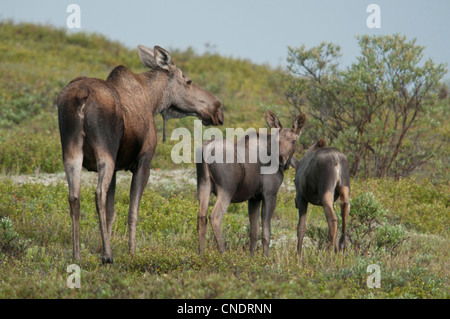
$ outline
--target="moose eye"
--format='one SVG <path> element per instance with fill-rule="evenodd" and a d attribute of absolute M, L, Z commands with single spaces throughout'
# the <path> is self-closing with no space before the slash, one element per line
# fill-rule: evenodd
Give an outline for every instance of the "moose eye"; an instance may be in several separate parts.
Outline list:
<path fill-rule="evenodd" d="M 292 140 L 292 141 L 293 146 L 296 142 L 295 140 Z"/>
<path fill-rule="evenodd" d="M 187 86 L 188 85 L 191 85 L 192 83 L 192 79 L 191 81 L 190 79 L 186 81 Z"/>

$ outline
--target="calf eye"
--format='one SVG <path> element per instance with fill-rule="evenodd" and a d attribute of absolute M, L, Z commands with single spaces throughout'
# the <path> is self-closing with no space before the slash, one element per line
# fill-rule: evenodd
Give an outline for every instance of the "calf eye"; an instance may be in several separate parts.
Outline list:
<path fill-rule="evenodd" d="M 296 142 L 296 140 L 292 140 L 292 141 L 293 146 Z"/>
<path fill-rule="evenodd" d="M 191 85 L 192 84 L 192 80 L 187 80 L 186 83 L 187 85 Z"/>

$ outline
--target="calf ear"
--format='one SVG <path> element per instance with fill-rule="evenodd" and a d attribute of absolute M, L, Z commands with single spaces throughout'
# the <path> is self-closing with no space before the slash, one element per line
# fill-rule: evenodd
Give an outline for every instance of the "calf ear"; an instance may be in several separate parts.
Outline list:
<path fill-rule="evenodd" d="M 266 115 L 266 121 L 269 127 L 274 128 L 282 129 L 282 126 L 278 118 L 274 113 L 269 110 L 266 110 L 265 117 Z"/>
<path fill-rule="evenodd" d="M 296 157 L 292 156 L 290 162 L 290 164 L 295 170 L 297 166 L 299 161 L 298 161 Z"/>
<path fill-rule="evenodd" d="M 295 134 L 299 135 L 306 122 L 306 118 L 305 114 L 301 114 L 297 116 L 294 121 L 293 128 Z"/>
<path fill-rule="evenodd" d="M 168 71 L 170 71 L 174 64 L 170 55 L 168 51 L 158 46 L 155 46 L 154 49 L 155 59 L 156 63 L 159 67 Z"/>

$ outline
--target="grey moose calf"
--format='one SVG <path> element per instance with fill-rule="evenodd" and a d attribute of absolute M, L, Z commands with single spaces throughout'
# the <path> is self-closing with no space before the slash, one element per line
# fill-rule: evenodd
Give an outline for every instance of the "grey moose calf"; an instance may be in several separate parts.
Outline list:
<path fill-rule="evenodd" d="M 275 168 L 276 172 L 272 174 L 262 174 L 261 171 L 264 165 L 261 160 L 259 148 L 256 163 L 246 159 L 238 161 L 238 148 L 236 144 L 222 139 L 209 140 L 204 142 L 201 149 L 203 155 L 209 147 L 226 151 L 227 146 L 234 149 L 234 159 L 230 162 L 219 163 L 214 161 L 209 163 L 207 159 L 203 158 L 201 163 L 196 164 L 197 168 L 197 185 L 199 200 L 198 224 L 197 225 L 199 241 L 199 252 L 203 254 L 207 222 L 208 205 L 211 192 L 217 196 L 216 202 L 209 217 L 217 244 L 221 253 L 226 249 L 222 236 L 222 219 L 230 203 L 236 203 L 248 201 L 248 208 L 250 223 L 250 253 L 254 255 L 259 229 L 259 214 L 261 210 L 263 252 L 268 257 L 271 231 L 270 223 L 276 204 L 277 193 L 284 177 L 284 171 L 288 168 L 296 147 L 297 140 L 305 123 L 305 115 L 301 114 L 294 119 L 293 128 L 283 128 L 280 122 L 275 114 L 267 109 L 266 114 L 266 121 L 269 127 L 279 129 L 279 140 L 278 144 L 279 154 L 272 157 L 279 159 L 279 166 Z M 237 144 L 244 145 L 246 155 L 257 147 L 265 149 L 266 154 L 271 154 L 271 143 L 262 143 L 262 136 L 255 133 L 253 137 L 244 136 Z M 270 141 L 270 135 L 268 135 L 266 141 Z"/>
<path fill-rule="evenodd" d="M 304 236 L 306 232 L 306 217 L 308 202 L 314 205 L 323 206 L 328 224 L 329 230 L 328 238 L 336 253 L 338 251 L 337 236 L 337 219 L 333 207 L 335 200 L 340 199 L 342 222 L 342 235 L 339 242 L 339 250 L 346 249 L 346 223 L 350 209 L 349 197 L 350 189 L 350 176 L 348 160 L 345 155 L 336 149 L 331 147 L 325 147 L 325 142 L 323 139 L 311 146 L 299 162 L 294 157 L 291 163 L 296 169 L 295 181 L 296 191 L 296 197 L 295 202 L 299 212 L 299 219 L 297 231 L 298 237 L 298 246 L 297 244 L 298 255 L 301 256 L 302 244 Z"/>

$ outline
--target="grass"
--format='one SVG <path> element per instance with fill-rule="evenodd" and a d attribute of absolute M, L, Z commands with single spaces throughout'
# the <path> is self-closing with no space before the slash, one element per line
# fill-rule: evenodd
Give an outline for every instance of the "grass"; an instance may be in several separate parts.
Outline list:
<path fill-rule="evenodd" d="M 449 249 L 448 228 L 436 232 L 433 219 L 426 219 L 419 223 L 413 219 L 406 231 L 407 237 L 399 247 L 376 249 L 375 243 L 366 253 L 351 246 L 345 255 L 331 253 L 320 246 L 313 234 L 304 250 L 304 255 L 301 261 L 295 256 L 297 215 L 293 203 L 294 194 L 290 187 L 293 174 L 291 170 L 279 195 L 277 209 L 272 222 L 272 242 L 270 258 L 263 257 L 260 245 L 255 258 L 249 255 L 248 220 L 245 203 L 232 205 L 224 218 L 224 233 L 227 249 L 223 255 L 219 254 L 209 226 L 206 253 L 198 256 L 196 228 L 197 204 L 194 185 L 171 183 L 147 186 L 140 209 L 137 239 L 137 255 L 128 255 L 127 217 L 129 184 L 125 178 L 118 186 L 116 198 L 117 215 L 113 230 L 112 243 L 115 264 L 111 267 L 102 267 L 100 260 L 100 238 L 94 200 L 95 182 L 85 184 L 82 189 L 81 244 L 81 289 L 70 289 L 66 287 L 67 266 L 71 264 L 71 227 L 67 201 L 68 190 L 64 182 L 49 185 L 27 183 L 20 185 L 6 178 L 0 183 L 0 216 L 9 218 L 18 240 L 26 242 L 28 248 L 17 254 L 5 252 L 0 257 L 0 298 L 448 298 L 448 253 Z M 394 225 L 408 208 L 408 199 L 393 206 L 386 198 L 391 197 L 391 181 L 378 179 L 374 197 L 380 202 L 384 202 L 383 211 L 389 225 Z M 317 227 L 326 233 L 326 223 L 322 210 L 313 206 L 308 212 L 308 228 Z M 369 264 L 378 264 L 381 268 L 381 289 L 369 289 L 366 284 Z M 443 213 L 448 214 L 447 188 L 437 188 L 434 207 L 444 207 Z M 353 182 L 353 188 L 360 189 L 367 183 Z M 424 214 L 431 213 L 436 209 L 424 207 Z M 396 186 L 407 188 L 407 183 Z M 0 233 L 1 241 L 6 236 Z"/>

